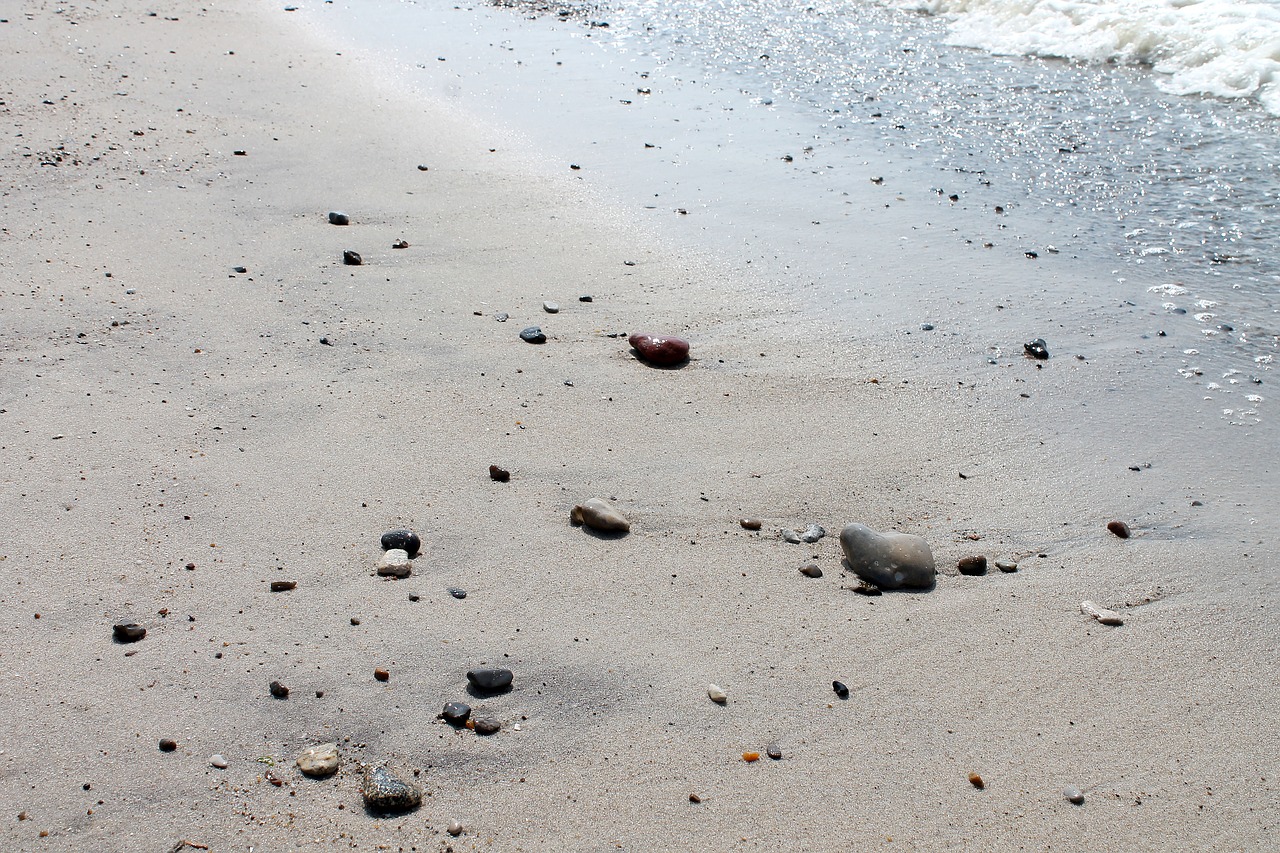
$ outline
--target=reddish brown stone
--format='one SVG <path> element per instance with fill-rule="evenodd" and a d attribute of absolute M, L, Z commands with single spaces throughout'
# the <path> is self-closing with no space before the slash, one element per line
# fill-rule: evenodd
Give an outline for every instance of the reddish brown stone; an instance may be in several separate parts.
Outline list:
<path fill-rule="evenodd" d="M 1108 530 L 1116 536 L 1123 539 L 1130 538 L 1131 534 L 1130 528 L 1125 522 L 1117 520 L 1113 520 L 1106 525 Z"/>
<path fill-rule="evenodd" d="M 663 367 L 679 365 L 688 360 L 689 352 L 689 342 L 675 336 L 644 333 L 637 333 L 629 336 L 629 343 L 635 350 L 641 360 L 654 365 Z"/>

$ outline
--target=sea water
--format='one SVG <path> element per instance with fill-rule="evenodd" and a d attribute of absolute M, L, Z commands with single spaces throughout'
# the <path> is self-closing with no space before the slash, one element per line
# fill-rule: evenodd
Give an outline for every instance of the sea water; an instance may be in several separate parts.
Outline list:
<path fill-rule="evenodd" d="M 508 0 L 467 6 L 441 0 L 368 0 L 359 4 L 332 3 L 317 17 L 343 39 L 394 57 L 413 86 L 515 130 L 557 167 L 567 169 L 693 243 L 705 244 L 858 335 L 959 329 L 1004 358 L 1045 329 L 1094 347 L 1164 349 L 1168 382 L 1228 424 L 1253 428 L 1265 417 L 1280 331 L 1280 3 L 1213 0 L 636 0 L 618 6 Z"/>

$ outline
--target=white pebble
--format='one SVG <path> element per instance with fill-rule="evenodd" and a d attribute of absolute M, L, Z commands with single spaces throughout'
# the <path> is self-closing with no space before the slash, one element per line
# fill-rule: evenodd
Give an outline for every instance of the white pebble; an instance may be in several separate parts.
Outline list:
<path fill-rule="evenodd" d="M 557 303 L 550 301 L 544 301 L 543 306 L 545 312 L 547 313 L 554 314 L 559 312 L 559 307 Z"/>
<path fill-rule="evenodd" d="M 457 820 L 452 820 L 447 828 L 447 832 L 452 836 L 458 836 L 463 832 L 464 828 L 461 822 Z"/>
<path fill-rule="evenodd" d="M 224 769 L 228 767 L 228 761 L 220 754 L 215 754 L 211 756 L 210 761 L 211 766 L 218 769 Z"/>
<path fill-rule="evenodd" d="M 722 704 L 727 703 L 727 695 L 722 688 L 715 684 L 709 684 L 707 688 L 707 696 L 714 702 Z"/>
<path fill-rule="evenodd" d="M 1119 614 L 1114 611 L 1104 608 L 1089 600 L 1081 601 L 1080 609 L 1083 613 L 1092 617 L 1102 624 L 1113 626 L 1123 625 L 1123 621 Z"/>

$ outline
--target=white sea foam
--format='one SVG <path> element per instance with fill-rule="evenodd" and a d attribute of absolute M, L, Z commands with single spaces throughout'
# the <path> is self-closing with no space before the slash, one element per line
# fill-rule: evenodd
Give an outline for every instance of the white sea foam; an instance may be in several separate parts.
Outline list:
<path fill-rule="evenodd" d="M 1280 0 L 890 0 L 898 5 L 944 16 L 951 21 L 950 43 L 1000 54 L 1025 54 L 1100 62 L 1114 61 L 1146 63 L 1165 76 L 1159 85 L 1173 94 L 1202 94 L 1225 98 L 1255 98 L 1268 112 L 1280 116 Z"/>

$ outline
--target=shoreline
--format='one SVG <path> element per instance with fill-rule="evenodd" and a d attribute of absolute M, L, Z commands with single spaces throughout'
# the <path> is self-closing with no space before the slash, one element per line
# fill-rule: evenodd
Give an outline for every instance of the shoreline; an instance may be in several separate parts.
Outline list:
<path fill-rule="evenodd" d="M 1274 538 L 1240 517 L 1266 518 L 1267 481 L 1215 495 L 1209 457 L 1139 470 L 1124 445 L 1057 459 L 1055 438 L 1103 429 L 1073 410 L 1066 395 L 1115 384 L 1056 354 L 1046 370 L 1015 363 L 995 382 L 961 382 L 912 350 L 818 333 L 783 301 L 740 295 L 740 272 L 671 247 L 562 177 L 538 174 L 491 129 L 391 89 L 366 62 L 307 40 L 286 13 L 251 3 L 169 14 L 130 0 L 112 6 L 12 15 L 6 27 L 24 67 L 3 100 L 15 135 L 3 160 L 6 255 L 15 262 L 4 299 L 3 505 L 15 531 L 0 551 L 7 613 L 1 657 L 10 687 L 0 707 L 14 724 L 0 767 L 4 849 L 169 849 L 183 839 L 221 850 L 394 845 L 422 849 L 709 849 L 1012 846 L 1091 849 L 1104 825 L 1114 846 L 1264 848 L 1275 841 L 1275 769 L 1257 765 L 1276 733 Z M 838 527 L 852 521 L 925 535 L 944 574 L 933 592 L 856 596 L 839 564 Z M 485 739 L 434 720 L 443 702 L 465 699 L 465 671 L 485 664 L 511 667 L 516 689 L 476 705 L 501 720 L 502 732 Z M 389 820 L 364 814 L 358 792 L 360 762 L 417 770 L 429 795 L 420 810 Z M 689 337 L 694 360 L 680 371 L 656 371 L 636 362 L 617 333 L 648 328 Z M 424 548 L 407 580 L 374 577 L 380 533 L 403 525 L 421 533 Z M 593 496 L 616 498 L 633 531 L 608 542 L 569 526 L 569 508 Z M 343 767 L 326 782 L 301 777 L 292 761 L 306 746 L 338 741 Z M 959 577 L 955 561 L 972 553 L 1026 555 L 1019 573 Z M 831 533 L 813 546 L 782 543 L 775 531 L 815 521 Z M 1105 629 L 1078 612 L 1083 598 L 1123 612 L 1124 626 Z M 113 644 L 110 625 L 126 618 L 149 628 L 139 644 Z M 1033 387 L 1027 408 L 1003 422 L 997 396 Z M 746 764 L 740 754 L 777 742 L 783 759 Z M 551 340 L 533 347 L 516 334 L 537 323 Z M 1116 517 L 1136 529 L 1126 542 L 1104 529 Z M 726 688 L 727 706 L 707 701 L 708 682 Z M 490 481 L 490 463 L 510 469 L 511 483 Z M 328 225 L 327 210 L 347 211 L 351 226 Z M 737 526 L 743 515 L 765 520 L 761 534 Z M 1066 785 L 1085 791 L 1083 807 L 1063 800 Z M 273 679 L 293 688 L 287 701 L 267 692 Z M 343 249 L 360 251 L 364 266 L 342 266 Z M 830 692 L 836 678 L 853 688 L 847 703 Z M 813 560 L 826 575 L 807 579 L 796 568 Z"/>

